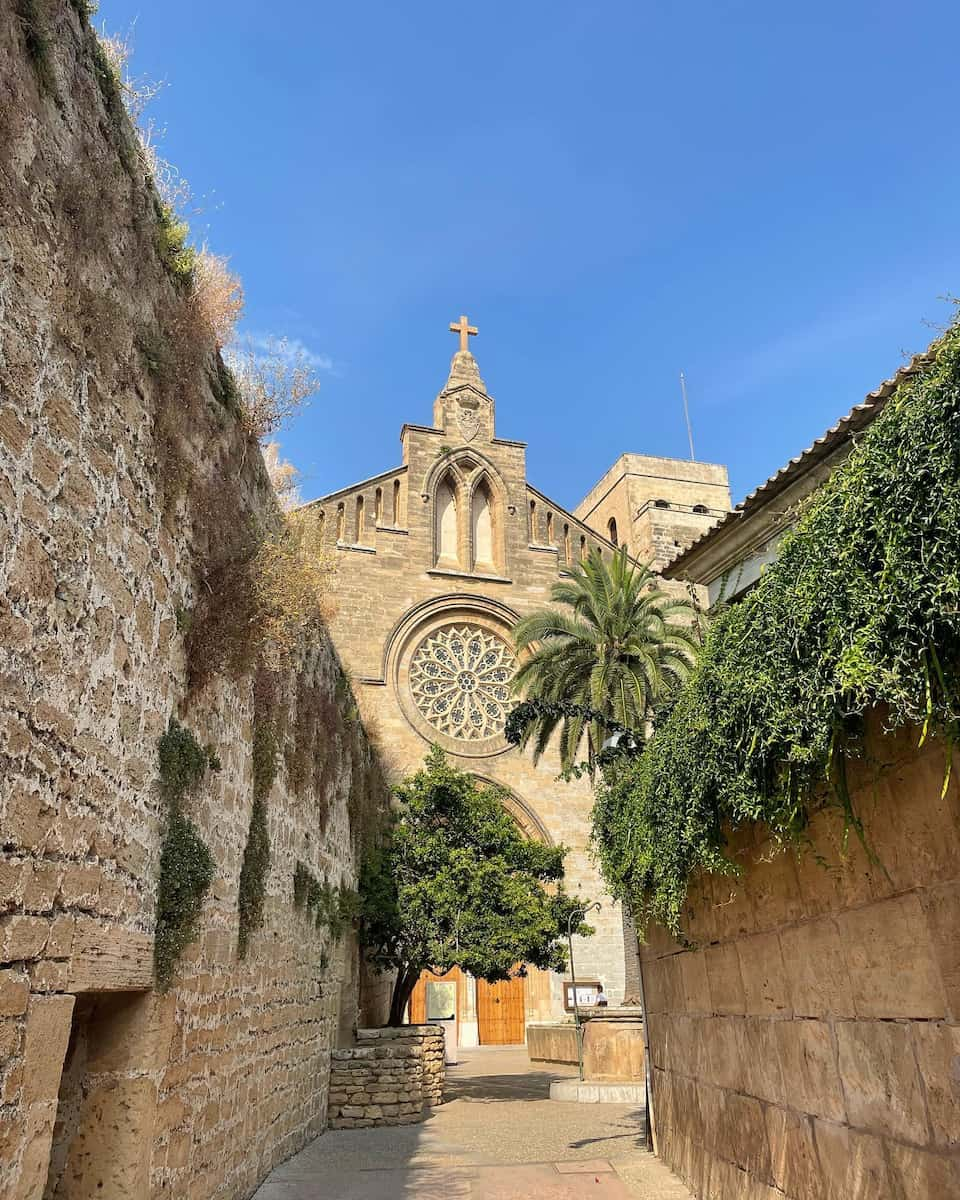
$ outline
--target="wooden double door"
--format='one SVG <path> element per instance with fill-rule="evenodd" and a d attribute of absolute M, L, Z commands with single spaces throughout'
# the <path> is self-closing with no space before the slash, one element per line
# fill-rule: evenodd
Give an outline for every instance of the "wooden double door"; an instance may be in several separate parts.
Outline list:
<path fill-rule="evenodd" d="M 477 1009 L 480 1044 L 519 1044 L 525 1042 L 525 1011 L 524 980 L 521 976 L 491 984 L 481 980 L 477 980 Z"/>

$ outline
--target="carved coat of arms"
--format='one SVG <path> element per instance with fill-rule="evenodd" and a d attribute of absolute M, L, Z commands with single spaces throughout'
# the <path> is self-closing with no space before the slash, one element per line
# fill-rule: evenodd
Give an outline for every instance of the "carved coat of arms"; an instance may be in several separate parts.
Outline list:
<path fill-rule="evenodd" d="M 470 442 L 479 432 L 480 420 L 477 402 L 461 402 L 458 408 L 458 427 L 465 441 Z"/>

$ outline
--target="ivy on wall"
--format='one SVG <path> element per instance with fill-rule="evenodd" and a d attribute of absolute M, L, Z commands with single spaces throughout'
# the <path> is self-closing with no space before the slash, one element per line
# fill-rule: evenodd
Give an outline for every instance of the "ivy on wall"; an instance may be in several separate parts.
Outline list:
<path fill-rule="evenodd" d="M 270 843 L 267 822 L 267 799 L 277 773 L 278 749 L 276 729 L 273 721 L 260 717 L 254 720 L 252 749 L 253 771 L 253 806 L 239 882 L 238 908 L 239 912 L 238 957 L 245 957 L 251 933 L 262 926 L 267 877 L 270 861 Z M 257 685 L 260 681 L 259 676 L 255 688 L 255 713 L 258 696 Z"/>
<path fill-rule="evenodd" d="M 208 769 L 219 770 L 220 763 L 211 747 L 202 748 L 191 732 L 171 717 L 167 729 L 158 742 L 160 794 L 167 808 L 161 847 L 154 950 L 156 983 L 159 990 L 164 991 L 170 986 L 178 962 L 185 948 L 195 938 L 203 900 L 213 880 L 215 862 L 193 823 L 182 810 L 187 797 L 198 788 Z"/>
<path fill-rule="evenodd" d="M 781 839 L 801 839 L 812 804 L 826 798 L 844 809 L 848 824 L 862 834 L 846 788 L 845 761 L 861 752 L 862 717 L 871 706 L 885 706 L 889 726 L 918 725 L 921 740 L 935 733 L 946 738 L 949 752 L 960 727 L 960 321 L 935 342 L 919 371 L 904 380 L 828 481 L 807 502 L 753 592 L 715 617 L 697 665 L 641 755 L 606 764 L 594 811 L 594 841 L 605 877 L 616 896 L 629 901 L 639 928 L 654 920 L 678 933 L 689 879 L 700 870 L 731 873 L 736 869 L 726 851 L 725 831 L 748 821 L 762 821 Z"/>
<path fill-rule="evenodd" d="M 320 880 L 299 860 L 295 868 L 293 883 L 293 898 L 295 907 L 306 911 L 312 918 L 317 929 L 327 929 L 335 939 L 339 939 L 352 919 L 358 914 L 358 900 L 356 891 L 341 885 L 336 887 L 325 880 Z"/>

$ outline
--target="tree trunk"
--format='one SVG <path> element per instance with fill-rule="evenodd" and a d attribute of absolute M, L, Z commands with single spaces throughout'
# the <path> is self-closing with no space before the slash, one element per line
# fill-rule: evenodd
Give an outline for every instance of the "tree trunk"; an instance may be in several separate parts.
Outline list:
<path fill-rule="evenodd" d="M 388 1020 L 388 1025 L 392 1027 L 402 1025 L 404 1012 L 420 973 L 416 968 L 404 967 L 398 973 L 395 981 Z"/>

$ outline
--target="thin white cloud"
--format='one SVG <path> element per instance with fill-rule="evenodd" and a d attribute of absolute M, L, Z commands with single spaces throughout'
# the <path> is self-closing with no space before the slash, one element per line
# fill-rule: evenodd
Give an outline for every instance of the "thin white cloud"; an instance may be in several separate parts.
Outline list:
<path fill-rule="evenodd" d="M 296 338 L 286 337 L 271 333 L 257 332 L 243 333 L 239 340 L 241 344 L 248 345 L 256 351 L 272 354 L 279 352 L 282 357 L 292 362 L 298 361 L 305 362 L 318 372 L 337 373 L 334 361 L 331 356 L 314 351 L 301 340 Z"/>

